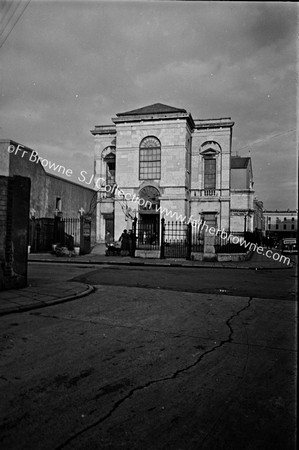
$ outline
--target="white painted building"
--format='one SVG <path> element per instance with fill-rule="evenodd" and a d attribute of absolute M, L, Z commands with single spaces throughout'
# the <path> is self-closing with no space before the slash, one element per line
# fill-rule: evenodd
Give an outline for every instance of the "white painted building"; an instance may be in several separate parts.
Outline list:
<path fill-rule="evenodd" d="M 95 144 L 95 188 L 99 190 L 97 208 L 97 242 L 104 242 L 108 230 L 115 239 L 119 238 L 123 230 L 132 228 L 132 220 L 135 216 L 145 223 L 152 223 L 159 234 L 160 219 L 163 215 L 166 221 L 175 220 L 190 220 L 204 221 L 210 226 L 214 226 L 236 234 L 243 234 L 246 221 L 246 231 L 253 231 L 253 187 L 251 163 L 250 158 L 232 157 L 232 131 L 234 123 L 228 118 L 196 120 L 184 109 L 176 108 L 158 103 L 135 110 L 117 114 L 112 120 L 113 124 L 96 126 L 91 132 L 94 136 Z"/>
<path fill-rule="evenodd" d="M 284 238 L 293 238 L 297 237 L 298 210 L 289 210 L 267 210 L 265 213 L 266 230 L 267 236 L 272 238 L 277 241 L 278 241 Z"/>

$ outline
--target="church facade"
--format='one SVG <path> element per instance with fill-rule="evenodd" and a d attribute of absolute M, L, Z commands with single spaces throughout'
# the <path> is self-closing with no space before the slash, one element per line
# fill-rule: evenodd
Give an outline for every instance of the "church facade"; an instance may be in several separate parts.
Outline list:
<path fill-rule="evenodd" d="M 97 242 L 104 242 L 108 232 L 117 240 L 124 229 L 131 229 L 134 217 L 144 223 L 151 223 L 159 235 L 160 220 L 163 216 L 166 221 L 204 222 L 210 227 L 215 227 L 240 236 L 246 231 L 252 231 L 253 223 L 253 187 L 251 159 L 232 156 L 232 134 L 234 123 L 230 118 L 208 119 L 194 119 L 186 110 L 157 103 L 143 108 L 116 114 L 111 125 L 97 125 L 92 131 L 95 143 L 95 188 L 98 192 L 97 209 Z"/>

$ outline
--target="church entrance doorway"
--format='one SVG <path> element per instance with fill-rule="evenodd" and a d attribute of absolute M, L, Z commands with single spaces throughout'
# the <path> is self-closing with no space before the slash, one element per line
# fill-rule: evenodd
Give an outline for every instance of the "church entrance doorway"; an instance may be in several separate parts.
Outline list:
<path fill-rule="evenodd" d="M 105 239 L 107 242 L 107 239 L 113 241 L 114 239 L 114 219 L 113 215 L 106 215 L 105 220 Z"/>
<path fill-rule="evenodd" d="M 157 188 L 150 186 L 144 186 L 139 193 L 139 205 L 140 205 L 138 213 L 139 219 L 137 223 L 137 248 L 142 249 L 149 249 L 154 250 L 159 249 L 160 241 L 160 216 L 159 211 L 160 199 L 159 201 L 160 194 Z"/>
<path fill-rule="evenodd" d="M 159 239 L 160 235 L 159 230 L 160 225 L 159 214 L 139 214 L 138 227 L 137 232 L 138 230 L 138 242 L 143 248 L 148 247 L 152 249 L 159 247 Z"/>

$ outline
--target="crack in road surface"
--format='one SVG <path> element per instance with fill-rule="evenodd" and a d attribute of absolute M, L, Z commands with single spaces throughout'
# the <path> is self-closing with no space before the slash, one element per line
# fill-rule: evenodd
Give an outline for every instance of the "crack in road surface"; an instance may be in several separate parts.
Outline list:
<path fill-rule="evenodd" d="M 80 436 L 91 429 L 101 424 L 107 419 L 127 400 L 133 396 L 136 392 L 141 391 L 155 384 L 171 380 L 173 380 L 178 377 L 178 375 L 187 371 L 194 367 L 201 362 L 204 357 L 211 353 L 220 348 L 224 345 L 231 342 L 234 331 L 230 323 L 234 318 L 238 316 L 244 311 L 248 309 L 251 305 L 252 297 L 250 297 L 246 305 L 227 319 L 225 323 L 229 329 L 229 334 L 227 339 L 223 340 L 217 345 L 216 345 L 199 356 L 196 361 L 182 369 L 179 369 L 169 376 L 152 380 L 141 386 L 134 388 L 127 394 L 122 398 L 118 400 L 106 415 L 100 418 L 93 423 L 87 426 L 70 437 L 63 443 L 56 447 L 56 450 L 60 450 L 64 448 L 73 441 Z"/>
<path fill-rule="evenodd" d="M 125 325 L 108 318 L 102 316 L 99 321 L 87 320 L 80 318 L 62 316 L 58 316 L 51 314 L 47 314 L 39 312 L 29 312 L 29 314 L 36 317 L 49 318 L 68 321 L 81 322 L 90 324 L 95 325 L 101 325 L 103 320 L 110 328 L 114 327 L 130 329 L 139 329 L 146 332 L 160 334 L 164 335 L 168 337 L 181 338 L 187 337 L 188 338 L 193 338 L 205 340 L 209 341 L 214 338 L 210 336 L 204 336 L 196 334 L 190 334 L 174 332 L 165 331 L 157 329 L 150 328 L 146 328 L 135 324 L 133 325 Z M 251 341 L 250 346 L 254 348 L 258 348 L 291 352 L 296 354 L 297 350 L 283 347 L 274 347 L 269 345 L 253 343 Z M 242 342 L 235 341 L 231 344 L 243 346 L 245 344 Z M 119 340 L 120 343 L 124 341 Z M 196 356 L 199 352 L 198 353 L 192 356 Z"/>
<path fill-rule="evenodd" d="M 232 391 L 236 389 L 240 384 L 244 378 L 247 371 L 249 356 L 249 339 L 247 331 L 245 324 L 241 321 L 243 329 L 244 329 L 246 336 L 246 348 L 247 348 L 245 365 L 244 366 L 242 375 L 239 377 L 240 379 L 236 386 L 233 387 L 226 396 L 226 398 L 224 402 L 224 406 L 212 426 L 207 432 L 200 443 L 201 447 L 204 444 L 211 435 L 216 428 L 218 424 L 221 419 L 225 414 L 227 410 L 229 405 L 233 402 L 232 398 L 229 403 L 227 400 L 230 396 Z M 249 304 L 251 300 L 252 299 L 249 299 Z M 232 336 L 232 332 L 230 336 Z"/>
<path fill-rule="evenodd" d="M 179 335 L 177 331 L 173 332 L 166 332 L 161 330 L 143 327 L 135 324 L 131 324 L 125 325 L 121 323 L 103 316 L 100 317 L 99 321 L 91 320 L 87 320 L 80 318 L 61 316 L 57 316 L 52 314 L 36 313 L 33 312 L 29 314 L 37 317 L 50 318 L 59 320 L 72 321 L 82 323 L 86 323 L 91 324 L 96 326 L 100 325 L 104 322 L 105 325 L 111 328 L 113 327 L 131 329 L 136 330 L 136 329 L 144 331 L 150 333 L 162 334 L 168 337 L 181 338 L 183 337 L 200 339 L 209 341 L 213 338 L 210 336 L 203 336 L 196 334 L 192 334 L 180 333 Z"/>

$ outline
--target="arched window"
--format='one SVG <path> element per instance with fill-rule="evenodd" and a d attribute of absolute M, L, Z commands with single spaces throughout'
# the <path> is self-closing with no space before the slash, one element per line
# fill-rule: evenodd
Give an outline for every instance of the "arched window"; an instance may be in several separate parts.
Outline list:
<path fill-rule="evenodd" d="M 102 180 L 104 177 L 106 186 L 114 186 L 115 182 L 116 164 L 116 157 L 115 153 L 116 151 L 115 146 L 108 146 L 103 150 L 101 155 L 102 157 L 102 166 L 101 175 L 100 173 Z M 113 191 L 111 188 L 110 191 L 106 191 L 106 197 L 113 197 L 114 195 Z M 98 189 L 101 186 L 97 186 Z"/>
<path fill-rule="evenodd" d="M 161 179 L 161 145 L 159 140 L 155 137 L 150 136 L 143 139 L 140 145 L 139 158 L 139 180 Z"/>
<path fill-rule="evenodd" d="M 109 185 L 114 185 L 115 183 L 115 154 L 111 153 L 104 158 L 104 160 L 106 164 L 106 184 Z"/>
<path fill-rule="evenodd" d="M 116 150 L 115 146 L 107 146 L 102 152 L 102 159 L 104 164 L 103 171 L 103 175 L 105 175 L 107 185 L 114 185 L 115 181 L 115 168 L 116 170 L 115 164 L 116 158 L 115 154 Z"/>
<path fill-rule="evenodd" d="M 159 201 L 160 194 L 157 188 L 156 188 L 152 186 L 145 186 L 140 190 L 139 195 L 139 206 L 140 211 L 145 211 L 143 210 L 157 212 L 157 208 L 158 208 L 160 204 L 160 199 Z"/>

